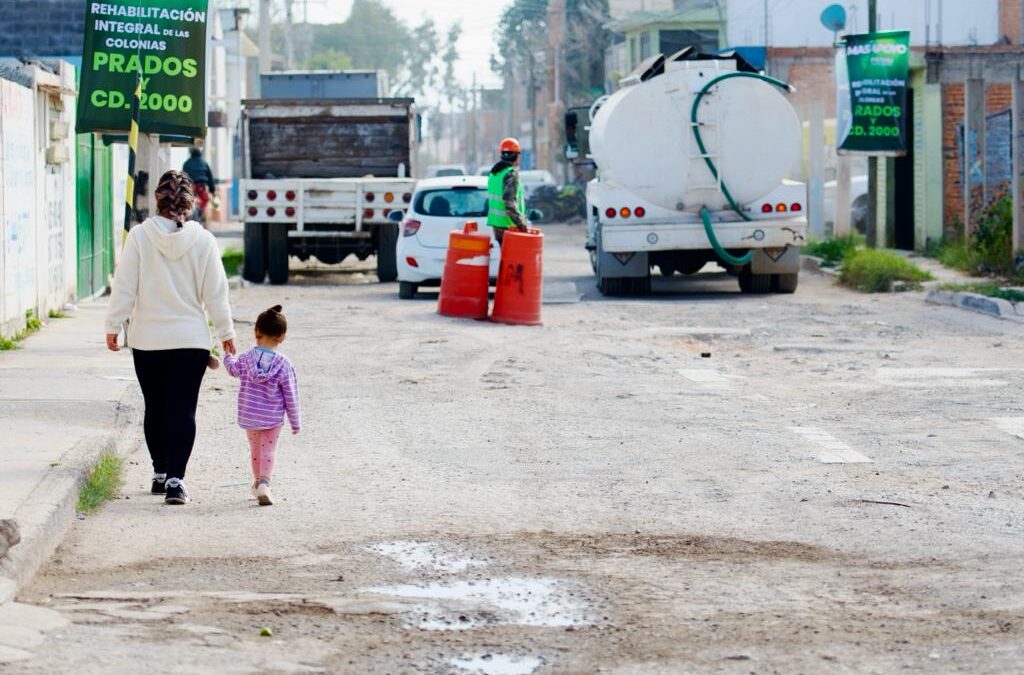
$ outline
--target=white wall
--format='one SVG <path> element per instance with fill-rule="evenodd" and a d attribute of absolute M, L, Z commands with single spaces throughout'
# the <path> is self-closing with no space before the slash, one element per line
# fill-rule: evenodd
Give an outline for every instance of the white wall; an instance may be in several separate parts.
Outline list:
<path fill-rule="evenodd" d="M 989 45 L 999 41 L 999 0 L 882 0 L 878 0 L 879 30 L 910 29 L 912 45 L 937 44 L 940 29 L 943 44 L 948 46 Z M 832 34 L 820 23 L 820 13 L 831 3 L 826 0 L 768 0 L 768 43 L 775 47 L 823 47 L 832 45 Z M 728 19 L 728 41 L 731 46 L 764 45 L 764 0 L 729 0 L 726 4 Z M 867 0 L 840 2 L 847 10 L 847 32 L 863 33 L 868 31 Z M 942 4 L 941 21 L 938 8 Z"/>

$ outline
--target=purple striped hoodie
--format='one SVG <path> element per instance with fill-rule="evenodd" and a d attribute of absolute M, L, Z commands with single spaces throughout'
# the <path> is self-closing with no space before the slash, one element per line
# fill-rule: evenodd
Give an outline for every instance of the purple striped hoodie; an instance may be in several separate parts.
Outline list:
<path fill-rule="evenodd" d="M 276 428 L 283 425 L 286 413 L 293 431 L 300 431 L 300 417 L 297 380 L 293 366 L 285 356 L 258 346 L 239 356 L 224 355 L 224 363 L 227 371 L 231 376 L 239 378 L 241 383 L 237 407 L 238 423 L 241 428 L 255 430 Z"/>

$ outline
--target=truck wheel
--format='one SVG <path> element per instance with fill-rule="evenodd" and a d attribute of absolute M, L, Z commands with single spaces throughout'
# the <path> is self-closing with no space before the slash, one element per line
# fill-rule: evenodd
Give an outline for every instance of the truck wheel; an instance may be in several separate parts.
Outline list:
<path fill-rule="evenodd" d="M 752 273 L 749 264 L 741 270 L 739 277 L 739 284 L 741 292 L 749 294 L 765 294 L 771 292 L 772 288 L 772 275 L 768 274 L 756 274 Z"/>
<path fill-rule="evenodd" d="M 391 223 L 379 227 L 377 258 L 377 275 L 380 282 L 394 282 L 397 278 L 397 263 L 396 250 L 399 234 L 399 228 L 397 223 Z"/>
<path fill-rule="evenodd" d="M 628 293 L 631 295 L 649 295 L 651 292 L 651 279 L 650 274 L 646 276 L 642 277 L 627 278 L 627 282 Z"/>
<path fill-rule="evenodd" d="M 253 283 L 263 283 L 267 273 L 267 225 L 258 223 L 245 223 L 243 245 L 244 252 L 242 276 L 247 281 Z"/>
<path fill-rule="evenodd" d="M 269 225 L 268 230 L 268 270 L 271 283 L 277 285 L 282 285 L 288 283 L 289 272 L 288 230 L 286 225 Z"/>
<path fill-rule="evenodd" d="M 784 294 L 792 294 L 797 290 L 799 278 L 799 273 L 793 273 L 789 274 L 783 274 L 773 275 L 774 289 L 777 293 Z"/>
<path fill-rule="evenodd" d="M 613 297 L 624 295 L 626 291 L 626 278 L 616 277 L 599 277 L 598 287 L 603 296 Z"/>
<path fill-rule="evenodd" d="M 418 284 L 402 281 L 399 284 L 399 299 L 414 299 L 418 290 Z"/>

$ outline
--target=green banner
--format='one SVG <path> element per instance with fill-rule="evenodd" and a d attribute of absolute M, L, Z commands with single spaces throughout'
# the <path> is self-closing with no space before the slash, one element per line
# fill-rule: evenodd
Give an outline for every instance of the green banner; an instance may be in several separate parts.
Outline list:
<path fill-rule="evenodd" d="M 908 31 L 890 31 L 870 34 L 846 35 L 844 48 L 836 56 L 837 99 L 837 149 L 842 154 L 859 154 L 897 156 L 907 153 L 906 117 L 910 51 Z"/>
<path fill-rule="evenodd" d="M 205 59 L 208 0 L 108 0 L 100 3 L 88 0 L 80 92 L 78 102 L 77 127 L 79 132 L 106 132 L 123 133 L 129 131 L 132 99 L 138 73 L 142 78 L 142 95 L 140 103 L 140 133 L 204 137 L 206 130 Z"/>

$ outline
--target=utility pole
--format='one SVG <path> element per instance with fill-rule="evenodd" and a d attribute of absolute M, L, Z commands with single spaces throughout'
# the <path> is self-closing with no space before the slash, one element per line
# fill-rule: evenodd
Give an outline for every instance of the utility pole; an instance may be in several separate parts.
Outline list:
<path fill-rule="evenodd" d="M 868 200 L 869 204 L 866 235 L 868 247 L 875 247 L 879 244 L 877 235 L 878 199 L 878 158 L 871 155 L 868 159 Z M 868 0 L 868 33 L 874 33 L 877 28 L 877 0 Z"/>
<path fill-rule="evenodd" d="M 293 70 L 295 67 L 295 50 L 293 30 L 294 26 L 293 0 L 284 0 L 285 6 L 285 24 L 284 33 L 286 53 L 285 56 L 285 70 Z"/>
<path fill-rule="evenodd" d="M 261 72 L 270 72 L 272 69 L 271 36 L 271 4 L 272 0 L 260 0 L 260 8 L 258 36 L 260 54 L 259 59 Z"/>

